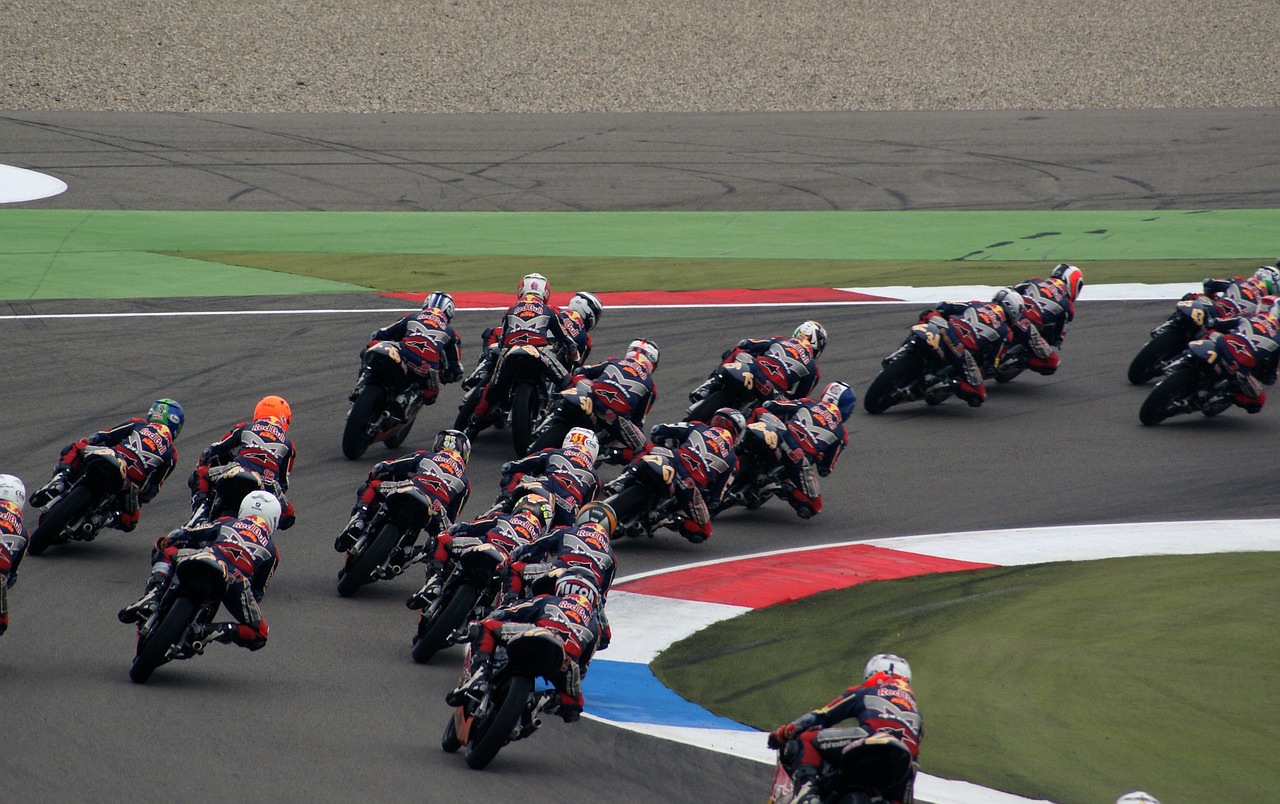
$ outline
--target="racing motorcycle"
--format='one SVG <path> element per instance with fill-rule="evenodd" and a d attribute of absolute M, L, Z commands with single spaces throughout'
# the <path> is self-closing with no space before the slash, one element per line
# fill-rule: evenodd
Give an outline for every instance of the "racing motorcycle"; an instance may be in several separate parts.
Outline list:
<path fill-rule="evenodd" d="M 914 325 L 901 346 L 882 361 L 882 370 L 869 386 L 864 397 L 864 409 L 870 414 L 878 414 L 897 404 L 924 399 L 928 405 L 939 405 L 954 393 L 959 381 L 952 367 L 942 354 L 948 323 L 940 314 L 925 315 Z"/>
<path fill-rule="evenodd" d="M 823 759 L 815 784 L 819 800 L 825 804 L 891 804 L 893 791 L 900 791 L 905 782 L 906 796 L 901 800 L 912 801 L 911 789 L 914 783 L 915 765 L 907 745 L 892 735 L 882 732 L 868 735 L 866 729 L 855 727 L 820 729 L 813 742 Z M 790 775 L 780 758 L 784 748 L 771 741 L 770 746 L 778 749 L 779 755 L 769 800 L 770 804 L 787 804 L 793 801 L 796 792 Z"/>
<path fill-rule="evenodd" d="M 357 383 L 349 398 L 351 404 L 345 423 L 342 438 L 342 452 L 350 460 L 359 459 L 371 444 L 381 440 L 389 450 L 399 447 L 408 436 L 423 402 L 416 377 L 402 355 L 400 344 L 395 341 L 379 341 L 363 351 L 361 369 Z M 401 409 L 405 411 L 404 419 L 392 414 L 390 402 L 399 400 Z M 435 357 L 435 346 L 426 341 L 420 348 L 428 352 L 427 359 Z M 429 373 L 436 374 L 435 368 L 428 368 Z"/>
<path fill-rule="evenodd" d="M 438 533 L 448 524 L 446 515 L 413 479 L 401 481 L 386 481 L 379 486 L 377 504 L 364 530 L 347 552 L 344 567 L 339 573 L 337 588 L 340 597 L 351 597 L 363 586 L 378 580 L 390 580 L 401 574 L 411 565 L 424 560 L 434 553 Z M 427 538 L 423 547 L 416 546 L 419 536 L 425 531 Z"/>
<path fill-rule="evenodd" d="M 510 424 L 513 444 L 517 457 L 529 454 L 535 431 L 547 413 L 554 398 L 569 376 L 568 370 L 550 346 L 517 345 L 509 348 L 499 357 L 488 383 L 474 387 L 464 398 L 454 424 L 454 429 L 462 430 L 473 440 L 477 433 L 489 426 L 500 427 Z M 475 416 L 476 409 L 489 388 L 493 389 L 490 397 L 494 402 L 483 417 Z"/>
<path fill-rule="evenodd" d="M 714 514 L 735 506 L 743 506 L 750 510 L 758 509 L 777 493 L 781 491 L 785 466 L 778 460 L 776 451 L 788 426 L 776 416 L 766 411 L 747 427 L 735 449 L 739 460 L 739 469 L 725 493 L 720 506 Z"/>
<path fill-rule="evenodd" d="M 501 592 L 502 575 L 499 569 L 506 557 L 498 548 L 475 537 L 458 537 L 449 543 L 450 556 L 444 568 L 440 593 L 423 609 L 410 652 L 415 663 L 427 663 L 439 650 L 466 640 L 468 623 L 482 619 L 492 610 Z"/>
<path fill-rule="evenodd" d="M 675 522 L 680 504 L 675 493 L 678 458 L 671 449 L 655 445 L 649 452 L 633 460 L 614 481 L 604 487 L 609 496 L 602 501 L 616 514 L 617 524 L 612 538 L 648 536 L 653 537 L 657 529 Z"/>
<path fill-rule="evenodd" d="M 130 678 L 134 683 L 145 684 L 158 667 L 172 660 L 188 659 L 203 653 L 206 643 L 193 638 L 193 625 L 209 625 L 217 613 L 227 589 L 229 574 L 227 566 L 214 550 L 206 548 L 188 552 L 175 562 L 172 579 L 159 599 L 155 613 L 139 624 L 136 654 L 129 671 Z"/>
<path fill-rule="evenodd" d="M 49 546 L 75 541 L 92 541 L 104 526 L 122 512 L 121 494 L 131 496 L 130 506 L 136 510 L 137 488 L 129 477 L 130 467 L 123 456 L 112 448 L 103 446 L 88 446 L 84 448 L 79 475 L 65 492 L 51 501 L 45 508 L 30 539 L 28 550 L 32 555 L 42 555 Z"/>
<path fill-rule="evenodd" d="M 548 679 L 561 668 L 565 660 L 564 645 L 561 639 L 549 629 L 535 625 L 510 623 L 501 626 L 496 647 L 490 659 L 486 683 L 473 690 L 462 704 L 455 708 L 441 738 L 442 750 L 452 753 L 465 746 L 464 758 L 468 766 L 477 770 L 486 767 L 503 747 L 512 741 L 527 738 L 542 726 L 542 716 L 554 714 L 558 706 L 558 698 L 553 690 L 536 685 L 538 677 Z M 470 644 L 463 665 L 463 679 L 470 665 L 471 648 Z"/>
<path fill-rule="evenodd" d="M 745 416 L 767 399 L 787 397 L 788 378 L 781 346 L 775 344 L 764 354 L 758 356 L 737 348 L 733 349 L 712 374 L 703 389 L 708 395 L 690 405 L 684 418 L 686 422 L 707 422 L 717 409 L 727 407 L 737 409 Z"/>
<path fill-rule="evenodd" d="M 194 508 L 188 527 L 201 522 L 210 522 L 221 517 L 236 515 L 244 496 L 253 491 L 265 491 L 283 501 L 284 495 L 277 483 L 265 480 L 258 474 L 234 462 L 221 466 L 210 467 L 208 474 L 210 492 L 203 499 L 193 498 Z"/>
<path fill-rule="evenodd" d="M 1180 355 L 1168 364 L 1166 376 L 1154 386 L 1141 406 L 1139 416 L 1143 425 L 1154 426 L 1175 415 L 1199 412 L 1208 417 L 1218 415 L 1233 406 L 1241 370 L 1251 370 L 1256 364 L 1257 356 L 1246 338 L 1233 332 L 1223 333 L 1214 331 L 1201 339 L 1193 340 Z"/>
<path fill-rule="evenodd" d="M 1183 352 L 1191 341 L 1205 337 L 1218 318 L 1232 318 L 1240 314 L 1239 308 L 1232 300 L 1224 298 L 1215 299 L 1203 294 L 1190 294 L 1176 303 L 1175 308 L 1166 321 L 1150 332 L 1150 339 L 1138 352 L 1129 365 L 1127 376 L 1130 383 L 1140 385 L 1167 373 L 1173 360 Z"/>

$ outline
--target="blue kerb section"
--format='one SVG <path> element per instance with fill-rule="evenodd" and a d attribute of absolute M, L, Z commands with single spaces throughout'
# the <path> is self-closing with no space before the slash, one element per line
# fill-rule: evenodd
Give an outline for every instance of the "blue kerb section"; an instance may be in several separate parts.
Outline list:
<path fill-rule="evenodd" d="M 587 712 L 593 715 L 618 722 L 743 731 L 756 730 L 732 720 L 714 715 L 699 706 L 684 699 L 662 684 L 645 664 L 626 662 L 612 662 L 598 659 L 591 662 L 587 676 L 582 680 Z"/>

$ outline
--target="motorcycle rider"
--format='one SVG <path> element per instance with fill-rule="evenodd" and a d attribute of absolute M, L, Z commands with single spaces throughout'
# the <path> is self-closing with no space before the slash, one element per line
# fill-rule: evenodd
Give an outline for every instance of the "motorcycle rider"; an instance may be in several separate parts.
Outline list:
<path fill-rule="evenodd" d="M 391 461 L 379 462 L 371 469 L 366 480 L 358 491 L 350 520 L 335 541 L 334 548 L 337 552 L 345 552 L 356 543 L 368 524 L 372 504 L 377 496 L 379 486 L 385 481 L 411 479 L 431 497 L 444 517 L 446 526 L 458 518 L 470 492 L 470 484 L 466 471 L 471 451 L 470 441 L 462 431 L 447 429 L 437 433 L 432 450 L 418 450 Z"/>
<path fill-rule="evenodd" d="M 591 382 L 591 422 L 606 451 L 608 461 L 630 462 L 636 452 L 649 442 L 643 430 L 644 420 L 658 396 L 654 378 L 660 354 L 657 344 L 647 339 L 637 339 L 630 344 L 622 358 L 611 358 L 599 363 L 581 367 L 571 382 L 585 379 Z M 552 418 L 561 415 L 558 408 L 551 413 Z"/>
<path fill-rule="evenodd" d="M 153 613 L 171 578 L 174 563 L 180 551 L 207 547 L 215 553 L 229 572 L 227 589 L 221 601 L 236 620 L 198 625 L 192 640 L 199 650 L 210 641 L 233 643 L 254 651 L 265 647 L 270 628 L 262 615 L 259 605 L 279 560 L 279 552 L 272 537 L 277 528 L 282 509 L 276 497 L 267 491 L 252 491 L 243 498 L 236 517 L 223 517 L 213 522 L 178 529 L 159 539 L 152 552 L 153 565 L 144 596 L 119 611 L 118 618 L 123 623 L 144 623 Z"/>
<path fill-rule="evenodd" d="M 25 485 L 18 477 L 10 474 L 0 474 L 0 635 L 6 632 L 9 622 L 6 591 L 17 581 L 17 570 L 25 554 L 29 538 L 23 522 L 23 509 L 26 499 Z"/>
<path fill-rule="evenodd" d="M 284 509 L 279 525 L 281 529 L 289 529 L 296 520 L 294 505 L 286 500 L 290 476 L 296 457 L 296 450 L 287 433 L 291 425 L 291 407 L 285 399 L 276 395 L 267 395 L 256 403 L 251 420 L 237 423 L 221 438 L 203 451 L 188 482 L 192 495 L 192 509 L 196 510 L 206 502 L 211 492 L 209 473 L 211 469 L 234 463 L 259 478 L 267 490 L 283 503 Z"/>
<path fill-rule="evenodd" d="M 1243 313 L 1248 314 L 1258 311 L 1264 304 L 1264 297 L 1280 295 L 1280 269 L 1274 266 L 1260 266 L 1250 277 L 1214 278 L 1205 278 L 1202 283 L 1204 295 L 1216 300 L 1225 298 L 1231 300 Z M 1184 299 L 1195 294 L 1187 294 Z"/>
<path fill-rule="evenodd" d="M 1052 347 L 1060 348 L 1064 337 L 1066 324 L 1074 319 L 1074 304 L 1084 285 L 1083 275 L 1079 267 L 1061 262 L 1052 271 L 1048 279 L 1031 278 L 1012 287 L 1025 299 L 1024 313 Z"/>
<path fill-rule="evenodd" d="M 578 351 L 577 359 L 571 362 L 566 359 L 562 361 L 572 371 L 576 366 L 586 362 L 592 347 L 592 340 L 590 332 L 598 322 L 603 310 L 602 304 L 596 295 L 585 291 L 579 291 L 573 296 L 568 304 L 558 312 L 562 329 L 574 342 Z"/>
<path fill-rule="evenodd" d="M 402 359 L 415 381 L 423 405 L 433 405 L 437 400 L 441 385 L 459 382 L 463 373 L 460 336 L 450 324 L 457 306 L 449 293 L 435 291 L 426 295 L 420 311 L 409 313 L 396 322 L 371 333 L 366 349 L 381 341 L 388 340 L 398 342 Z M 413 392 L 407 391 L 394 398 L 390 412 L 395 418 L 406 419 L 413 402 Z M 357 387 L 350 396 L 353 401 L 362 388 Z"/>
<path fill-rule="evenodd" d="M 905 660 L 895 654 L 875 654 L 865 665 L 862 683 L 850 687 L 824 706 L 806 713 L 772 731 L 767 739 L 770 748 L 781 749 L 780 760 L 792 775 L 794 792 L 791 801 L 815 804 L 819 801 L 815 787 L 823 760 L 813 740 L 821 729 L 831 727 L 847 719 L 855 719 L 868 736 L 884 733 L 901 741 L 909 751 L 911 762 L 901 769 L 884 769 L 894 778 L 879 792 L 895 802 L 909 801 L 922 734 L 921 716 L 911 686 L 911 668 Z"/>
<path fill-rule="evenodd" d="M 1125 794 L 1116 799 L 1115 804 L 1160 804 L 1160 802 L 1153 796 L 1143 791 L 1134 791 Z"/>
<path fill-rule="evenodd" d="M 183 408 L 174 400 L 166 398 L 154 401 L 145 418 L 132 418 L 111 428 L 99 431 L 64 448 L 50 481 L 31 495 L 30 500 L 33 507 L 43 508 L 66 492 L 81 470 L 83 453 L 87 446 L 109 446 L 123 458 L 128 468 L 127 482 L 119 497 L 117 514 L 102 526 L 129 532 L 135 528 L 140 517 L 140 505 L 152 501 L 176 465 L 177 449 L 174 443 L 184 423 Z"/>
<path fill-rule="evenodd" d="M 745 419 L 740 412 L 732 408 L 721 408 L 714 413 L 706 425 L 698 422 L 655 425 L 651 432 L 653 443 L 671 448 L 678 458 L 675 491 L 682 510 L 673 525 L 683 537 L 695 544 L 701 543 L 711 536 L 713 529 L 710 512 L 721 507 L 724 494 L 738 466 L 735 448 L 746 427 Z"/>
<path fill-rule="evenodd" d="M 1234 402 L 1251 414 L 1260 412 L 1266 401 L 1266 393 L 1262 385 L 1273 386 L 1277 378 L 1277 364 L 1280 359 L 1280 298 L 1277 298 L 1254 314 L 1242 317 L 1234 328 L 1234 333 L 1248 340 L 1255 362 L 1251 368 L 1239 363 L 1235 375 L 1236 387 Z"/>
<path fill-rule="evenodd" d="M 533 477 L 543 478 L 541 485 L 556 503 L 553 524 L 559 526 L 571 524 L 580 506 L 596 497 L 602 485 L 595 464 L 599 449 L 599 442 L 594 432 L 586 428 L 574 427 L 567 433 L 560 448 L 547 448 L 515 461 L 504 463 L 501 468 L 502 475 L 501 488 L 497 504 L 505 509 L 519 487 Z"/>
<path fill-rule="evenodd" d="M 520 548 L 512 555 L 508 588 L 516 598 L 523 596 L 526 588 L 535 593 L 549 592 L 544 586 L 555 581 L 557 570 L 586 572 L 600 592 L 602 599 L 606 598 L 616 572 L 616 556 L 610 541 L 616 525 L 616 516 L 606 503 L 594 501 L 586 504 L 580 509 L 573 525 L 555 528 L 544 536 Z"/>
<path fill-rule="evenodd" d="M 566 723 L 579 721 L 585 702 L 581 686 L 581 679 L 602 635 L 598 614 L 601 603 L 599 595 L 589 582 L 578 576 L 568 576 L 557 582 L 555 593 L 497 609 L 479 623 L 472 641 L 468 678 L 446 695 L 446 702 L 452 706 L 461 706 L 471 692 L 488 683 L 488 666 L 504 623 L 526 623 L 546 628 L 558 636 L 564 644 L 565 659 L 561 669 L 549 679 L 558 695 L 555 710 Z"/>
<path fill-rule="evenodd" d="M 764 339 L 746 339 L 739 341 L 736 346 L 722 354 L 722 361 L 729 359 L 734 352 L 741 351 L 757 356 L 768 354 L 776 359 L 785 374 L 786 386 L 778 389 L 780 395 L 794 399 L 808 396 L 816 386 L 820 378 L 820 371 L 817 360 L 825 348 L 828 334 L 824 326 L 813 320 L 807 320 L 798 325 L 791 337 L 775 336 Z M 712 375 L 689 395 L 690 401 L 696 403 L 708 397 L 713 390 L 715 371 Z"/>
<path fill-rule="evenodd" d="M 762 412 L 771 413 L 787 425 L 774 452 L 776 461 L 785 466 L 781 490 L 784 498 L 801 519 L 808 519 L 822 511 L 822 500 L 817 476 L 828 477 L 849 440 L 844 425 L 856 406 L 856 393 L 844 382 L 832 382 L 825 387 L 819 401 L 806 398 L 795 401 L 769 400 L 753 411 L 748 425 L 759 421 Z"/>

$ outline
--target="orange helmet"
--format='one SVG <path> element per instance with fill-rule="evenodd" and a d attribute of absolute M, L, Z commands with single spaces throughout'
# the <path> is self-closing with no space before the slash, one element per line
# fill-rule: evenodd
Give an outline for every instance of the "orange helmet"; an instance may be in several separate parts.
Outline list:
<path fill-rule="evenodd" d="M 274 418 L 279 421 L 283 429 L 288 430 L 291 420 L 291 408 L 287 401 L 280 396 L 270 395 L 263 398 L 256 404 L 253 414 L 254 421 L 266 418 Z"/>

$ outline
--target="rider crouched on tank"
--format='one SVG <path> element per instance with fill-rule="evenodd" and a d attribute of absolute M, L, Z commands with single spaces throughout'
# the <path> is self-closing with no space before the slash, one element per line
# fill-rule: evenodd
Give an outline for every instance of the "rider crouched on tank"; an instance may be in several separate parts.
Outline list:
<path fill-rule="evenodd" d="M 856 406 L 856 394 L 850 386 L 841 382 L 832 382 L 825 387 L 819 400 L 804 398 L 795 401 L 769 400 L 753 411 L 747 426 L 759 421 L 763 412 L 774 414 L 786 427 L 774 451 L 775 460 L 784 466 L 781 496 L 801 519 L 809 519 L 822 511 L 822 501 L 818 477 L 829 477 L 849 439 L 844 425 Z"/>
<path fill-rule="evenodd" d="M 378 495 L 378 488 L 386 481 L 412 480 L 431 498 L 450 524 L 459 517 L 471 490 L 466 470 L 471 451 L 470 439 L 459 430 L 447 429 L 438 433 L 431 450 L 417 450 L 394 460 L 376 463 L 357 493 L 350 520 L 335 541 L 334 548 L 337 552 L 346 552 L 356 543 L 368 524 L 373 504 Z"/>
<path fill-rule="evenodd" d="M 1050 375 L 1057 371 L 1060 360 L 1059 355 L 1048 343 L 1025 313 L 1025 301 L 1019 293 L 1011 288 L 999 289 L 989 303 L 977 301 L 961 303 L 943 301 L 935 309 L 950 320 L 957 318 L 977 329 L 989 328 L 998 332 L 1005 331 L 1004 339 L 1008 342 L 1020 344 L 1027 348 L 1030 353 L 1028 369 L 1044 375 Z M 981 366 L 992 367 L 998 352 L 983 349 L 978 357 Z"/>
<path fill-rule="evenodd" d="M 683 537 L 695 544 L 705 542 L 713 533 L 710 511 L 721 508 L 724 495 L 739 465 L 735 448 L 746 427 L 745 417 L 733 408 L 721 408 L 712 415 L 708 423 L 693 422 L 655 425 L 651 432 L 652 443 L 671 449 L 678 459 L 676 477 L 674 482 L 676 497 L 682 509 L 673 525 Z"/>
<path fill-rule="evenodd" d="M 1202 281 L 1203 294 L 1215 300 L 1230 300 L 1244 315 L 1259 312 L 1266 306 L 1265 296 L 1280 296 L 1280 269 L 1274 266 L 1261 266 L 1251 275 L 1247 277 L 1236 276 L 1229 278 L 1207 278 Z M 1184 300 L 1197 295 L 1191 292 L 1183 296 Z"/>
<path fill-rule="evenodd" d="M 1084 285 L 1083 274 L 1078 267 L 1065 263 L 1055 265 L 1048 279 L 1032 278 L 1013 286 L 1014 290 L 1022 296 L 1025 302 L 1024 313 L 1052 347 L 1061 348 L 1065 334 L 1066 324 L 1074 319 L 1074 305 Z"/>
<path fill-rule="evenodd" d="M 578 291 L 558 313 L 562 330 L 576 344 L 577 356 L 572 362 L 567 354 L 561 354 L 561 360 L 571 373 L 588 359 L 593 343 L 590 333 L 598 322 L 603 312 L 602 304 L 596 295 L 585 291 Z"/>
<path fill-rule="evenodd" d="M 768 354 L 778 357 L 778 362 L 785 374 L 785 387 L 779 387 L 779 393 L 788 398 L 802 398 L 810 395 L 819 382 L 820 372 L 817 360 L 825 348 L 827 337 L 826 329 L 818 321 L 808 320 L 798 325 L 791 337 L 775 336 L 763 339 L 744 339 L 739 341 L 735 347 L 724 352 L 721 359 L 726 361 L 737 350 L 757 356 Z M 696 403 L 708 397 L 713 389 L 715 372 L 688 396 L 690 401 Z"/>
<path fill-rule="evenodd" d="M 114 427 L 97 432 L 64 448 L 51 480 L 30 496 L 31 506 L 43 508 L 66 492 L 80 474 L 84 449 L 90 446 L 110 447 L 125 460 L 127 468 L 127 481 L 120 495 L 117 516 L 102 525 L 129 532 L 135 528 L 140 517 L 140 506 L 153 500 L 176 465 L 177 449 L 174 443 L 184 423 L 182 406 L 172 399 L 160 399 L 152 404 L 145 418 L 132 418 Z"/>
<path fill-rule="evenodd" d="M 260 603 L 279 560 L 279 553 L 273 539 L 281 514 L 281 507 L 276 497 L 265 491 L 252 491 L 243 498 L 236 517 L 224 517 L 212 522 L 178 529 L 157 540 L 152 552 L 152 569 L 143 597 L 119 611 L 118 618 L 123 623 L 142 623 L 153 614 L 172 577 L 173 565 L 181 551 L 210 547 L 230 572 L 222 603 L 236 620 L 210 623 L 192 638 L 198 644 L 214 641 L 235 644 L 255 651 L 265 646 L 270 629 L 261 612 Z"/>
<path fill-rule="evenodd" d="M 435 291 L 426 296 L 419 311 L 409 313 L 396 322 L 371 333 L 367 348 L 380 341 L 397 341 L 402 359 L 414 380 L 423 405 L 432 405 L 437 401 L 441 385 L 454 383 L 462 379 L 461 338 L 450 324 L 456 310 L 455 301 L 449 293 Z M 391 413 L 398 418 L 406 419 L 413 400 L 408 394 L 395 398 Z M 358 386 L 352 393 L 353 402 L 362 389 Z"/>
<path fill-rule="evenodd" d="M 601 488 L 601 481 L 595 465 L 599 450 L 599 442 L 594 432 L 586 428 L 574 427 L 566 434 L 561 447 L 544 449 L 523 458 L 502 464 L 501 490 L 497 504 L 504 509 L 508 508 L 521 484 L 534 477 L 542 481 L 539 485 L 550 495 L 555 505 L 553 525 L 558 526 L 572 524 L 580 506 L 596 498 Z"/>
<path fill-rule="evenodd" d="M 854 720 L 868 739 L 879 734 L 900 742 L 905 749 L 892 764 L 868 770 L 869 778 L 876 777 L 878 793 L 895 802 L 910 802 L 922 734 L 922 719 L 911 686 L 911 669 L 906 661 L 894 654 L 875 654 L 865 665 L 862 683 L 850 687 L 824 706 L 806 713 L 772 731 L 768 738 L 768 746 L 780 750 L 780 762 L 791 773 L 794 791 L 790 802 L 797 804 L 819 804 L 823 757 L 814 742 L 821 729 L 833 727 L 845 720 Z"/>
<path fill-rule="evenodd" d="M 638 339 L 629 344 L 623 358 L 611 358 L 599 363 L 581 367 L 571 382 L 583 377 L 591 382 L 591 419 L 606 455 L 606 460 L 629 463 L 636 453 L 648 443 L 644 430 L 644 421 L 657 398 L 657 387 L 653 377 L 658 365 L 660 353 L 657 344 L 647 339 Z"/>
<path fill-rule="evenodd" d="M 211 491 L 209 470 L 233 463 L 259 478 L 265 488 L 280 500 L 284 507 L 279 527 L 289 529 L 295 522 L 295 506 L 286 500 L 290 476 L 296 457 L 296 449 L 288 435 L 292 417 L 290 404 L 278 395 L 267 395 L 257 402 L 250 421 L 237 423 L 221 438 L 203 451 L 188 482 L 192 495 L 192 509 L 197 509 L 207 500 Z"/>
<path fill-rule="evenodd" d="M 25 484 L 17 477 L 10 474 L 0 474 L 0 636 L 8 629 L 9 621 L 7 592 L 16 582 L 18 568 L 25 554 L 29 539 L 23 520 L 23 509 L 26 499 Z"/>
<path fill-rule="evenodd" d="M 1270 386 L 1275 384 L 1277 377 L 1277 364 L 1280 360 L 1280 297 L 1267 297 L 1257 313 L 1241 317 L 1231 331 L 1248 341 L 1255 364 L 1250 368 L 1241 363 L 1235 375 L 1236 383 L 1235 403 L 1251 414 L 1260 412 L 1266 401 L 1266 393 L 1262 385 Z M 1218 331 L 1230 328 L 1231 320 L 1219 322 Z"/>

